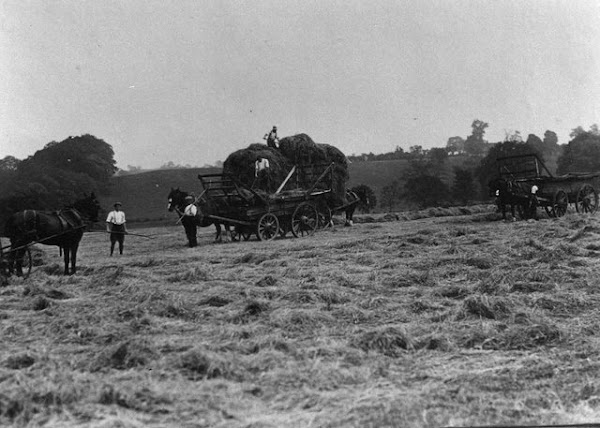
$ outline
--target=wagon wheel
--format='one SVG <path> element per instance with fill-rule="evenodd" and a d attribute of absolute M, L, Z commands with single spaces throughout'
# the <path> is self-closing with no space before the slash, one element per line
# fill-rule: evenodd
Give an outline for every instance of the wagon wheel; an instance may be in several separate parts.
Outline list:
<path fill-rule="evenodd" d="M 325 206 L 326 207 L 320 207 L 318 211 L 318 228 L 321 229 L 328 227 L 331 225 L 332 216 L 332 212 L 330 208 Z"/>
<path fill-rule="evenodd" d="M 275 238 L 279 232 L 280 228 L 278 218 L 273 213 L 267 213 L 262 216 L 258 222 L 257 227 L 257 234 L 258 238 L 262 241 L 267 240 L 271 240 Z"/>
<path fill-rule="evenodd" d="M 318 214 L 316 208 L 311 204 L 304 202 L 297 206 L 292 216 L 292 232 L 295 237 L 302 237 L 312 235 L 317 228 L 318 222 Z"/>
<path fill-rule="evenodd" d="M 599 200 L 599 196 L 594 187 L 589 184 L 584 184 L 578 192 L 576 198 L 576 209 L 578 213 L 593 213 L 597 211 Z"/>
<path fill-rule="evenodd" d="M 564 216 L 567 210 L 568 206 L 568 197 L 565 191 L 559 189 L 554 195 L 553 199 L 552 212 L 554 217 L 560 217 Z"/>

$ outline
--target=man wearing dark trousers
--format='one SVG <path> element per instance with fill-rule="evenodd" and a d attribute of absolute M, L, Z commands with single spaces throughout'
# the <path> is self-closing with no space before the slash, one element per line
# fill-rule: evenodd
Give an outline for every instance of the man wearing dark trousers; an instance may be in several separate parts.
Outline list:
<path fill-rule="evenodd" d="M 110 233 L 110 240 L 111 244 L 110 249 L 110 255 L 112 256 L 114 251 L 115 245 L 118 241 L 119 247 L 119 254 L 123 255 L 124 237 L 127 233 L 125 213 L 121 209 L 122 204 L 119 202 L 114 203 L 114 210 L 109 213 L 106 222 L 107 232 Z"/>
<path fill-rule="evenodd" d="M 185 199 L 187 204 L 184 210 L 183 215 L 181 220 L 185 230 L 186 236 L 188 240 L 188 246 L 191 248 L 197 246 L 197 227 L 195 218 L 197 213 L 197 208 L 194 203 L 194 198 L 191 196 L 187 196 Z"/>

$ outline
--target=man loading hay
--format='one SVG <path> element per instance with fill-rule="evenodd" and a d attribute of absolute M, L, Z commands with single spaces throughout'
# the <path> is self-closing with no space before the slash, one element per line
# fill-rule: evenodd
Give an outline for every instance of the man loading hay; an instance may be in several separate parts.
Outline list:
<path fill-rule="evenodd" d="M 255 183 L 257 188 L 262 189 L 270 190 L 271 186 L 270 179 L 270 172 L 269 170 L 270 166 L 269 159 L 258 156 L 255 162 Z"/>

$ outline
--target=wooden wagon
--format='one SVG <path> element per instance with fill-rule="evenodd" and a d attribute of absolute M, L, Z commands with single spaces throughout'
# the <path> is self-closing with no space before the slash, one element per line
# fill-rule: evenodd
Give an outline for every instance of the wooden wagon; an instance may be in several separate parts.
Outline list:
<path fill-rule="evenodd" d="M 284 236 L 290 231 L 296 238 L 312 235 L 323 222 L 328 212 L 326 195 L 332 192 L 331 184 L 333 180 L 333 164 L 303 168 L 301 172 L 295 166 L 275 192 L 270 194 L 249 187 L 239 182 L 234 176 L 227 174 L 210 174 L 198 176 L 204 188 L 202 195 L 212 209 L 206 216 L 213 221 L 233 226 L 232 238 L 248 240 L 254 233 L 261 240 L 270 240 L 278 236 Z M 309 189 L 282 190 L 293 176 L 300 173 L 305 181 L 315 176 Z"/>
<path fill-rule="evenodd" d="M 497 159 L 498 170 L 500 177 L 512 183 L 513 192 L 528 198 L 532 193 L 533 186 L 537 186 L 536 196 L 538 204 L 543 207 L 550 217 L 562 217 L 572 205 L 578 213 L 594 213 L 598 209 L 599 199 L 598 193 L 600 173 L 570 173 L 559 176 L 553 176 L 541 160 L 534 154 L 503 157 Z"/>

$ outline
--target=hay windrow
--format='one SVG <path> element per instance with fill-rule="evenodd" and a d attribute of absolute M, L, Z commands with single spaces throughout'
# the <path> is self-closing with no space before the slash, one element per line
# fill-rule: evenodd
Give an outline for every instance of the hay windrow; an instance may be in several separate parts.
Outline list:
<path fill-rule="evenodd" d="M 396 357 L 405 351 L 414 349 L 413 340 L 402 327 L 389 326 L 364 332 L 356 335 L 351 339 L 350 344 L 355 347 L 367 352 L 372 351 L 378 352 L 391 357 Z"/>
<path fill-rule="evenodd" d="M 158 358 L 159 354 L 153 346 L 148 341 L 132 340 L 127 340 L 108 347 L 94 358 L 89 364 L 88 369 L 93 372 L 104 370 L 108 368 L 124 370 L 148 365 L 152 361 Z"/>

